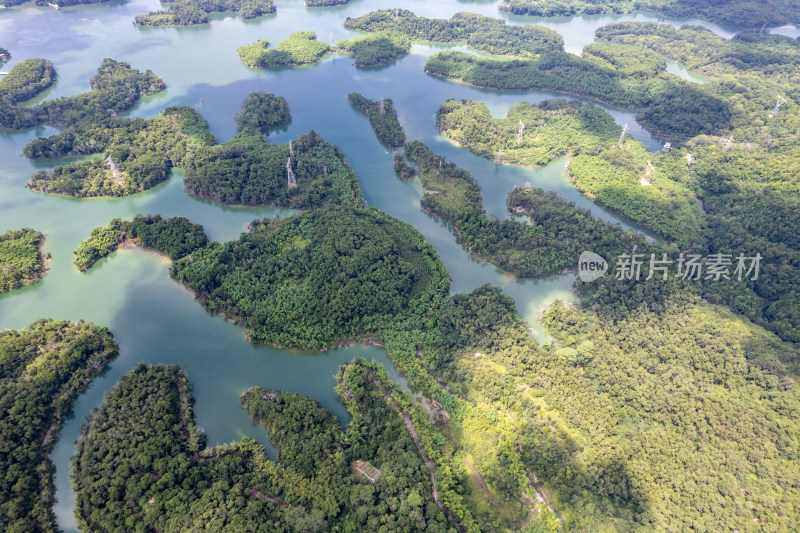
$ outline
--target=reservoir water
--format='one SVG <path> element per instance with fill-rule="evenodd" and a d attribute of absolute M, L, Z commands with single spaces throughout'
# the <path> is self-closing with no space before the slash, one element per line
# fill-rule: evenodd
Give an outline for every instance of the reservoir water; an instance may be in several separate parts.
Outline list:
<path fill-rule="evenodd" d="M 314 29 L 322 41 L 337 40 L 357 35 L 342 28 L 343 20 L 377 9 L 397 7 L 397 0 L 357 0 L 344 7 L 307 10 L 299 0 L 277 1 L 277 14 L 249 21 L 228 15 L 215 15 L 211 24 L 202 27 L 138 29 L 131 24 L 135 14 L 162 8 L 156 0 L 126 2 L 60 9 L 25 6 L 0 11 L 0 46 L 10 49 L 13 58 L 4 71 L 23 59 L 42 56 L 53 61 L 58 72 L 57 82 L 36 101 L 88 91 L 88 81 L 104 57 L 127 61 L 135 68 L 152 70 L 165 80 L 168 90 L 140 102 L 129 114 L 150 118 L 169 105 L 192 105 L 207 119 L 214 134 L 223 142 L 236 134 L 233 116 L 248 93 L 261 90 L 284 96 L 291 106 L 292 124 L 272 138 L 282 143 L 312 129 L 342 148 L 358 176 L 368 203 L 413 225 L 435 246 L 451 274 L 453 292 L 468 291 L 487 282 L 497 285 L 514 298 L 520 315 L 529 320 L 540 337 L 547 338 L 537 321 L 542 307 L 555 298 L 572 298 L 573 275 L 523 281 L 471 258 L 458 244 L 450 227 L 420 211 L 420 183 L 402 183 L 393 176 L 392 155 L 378 142 L 366 119 L 350 107 L 345 96 L 355 90 L 370 98 L 391 97 L 410 139 L 420 140 L 474 174 L 482 188 L 488 214 L 506 218 L 505 197 L 512 188 L 526 183 L 552 190 L 603 218 L 637 230 L 577 192 L 565 178 L 563 158 L 537 170 L 498 165 L 455 147 L 436 132 L 434 114 L 447 97 L 485 101 L 497 117 L 518 101 L 536 102 L 561 95 L 541 91 L 507 92 L 475 89 L 425 75 L 423 67 L 426 57 L 445 48 L 467 49 L 458 45 L 414 45 L 411 54 L 391 66 L 366 70 L 355 69 L 349 56 L 331 55 L 315 66 L 256 72 L 241 64 L 235 48 L 266 37 L 274 44 L 298 29 Z M 403 381 L 381 348 L 358 346 L 315 354 L 287 352 L 249 344 L 238 326 L 207 314 L 183 287 L 168 278 L 169 261 L 144 251 L 121 250 L 81 275 L 72 263 L 72 251 L 92 230 L 116 217 L 130 218 L 137 214 L 181 215 L 203 225 L 212 240 L 230 240 L 239 235 L 251 220 L 290 212 L 271 208 L 224 207 L 186 195 L 179 170 L 168 181 L 146 192 L 122 199 L 75 199 L 34 193 L 23 187 L 34 171 L 57 163 L 35 164 L 20 156 L 22 147 L 32 138 L 56 133 L 52 127 L 20 132 L 0 132 L 0 232 L 27 226 L 47 233 L 46 251 L 53 254 L 48 273 L 40 283 L 0 296 L 0 328 L 20 328 L 41 317 L 90 321 L 111 328 L 122 352 L 76 401 L 51 456 L 56 467 L 57 524 L 66 531 L 75 530 L 69 468 L 82 421 L 121 377 L 139 362 L 178 364 L 186 371 L 193 388 L 197 424 L 205 429 L 210 446 L 250 436 L 268 446 L 264 430 L 252 423 L 237 402 L 240 394 L 252 385 L 283 389 L 313 396 L 346 423 L 349 417 L 332 390 L 337 366 L 358 356 L 383 362 L 395 380 Z M 654 16 L 640 14 L 622 17 L 597 16 L 546 20 L 544 24 L 563 34 L 569 52 L 577 53 L 592 41 L 595 28 L 618 20 L 659 20 Z M 449 17 L 459 11 L 473 11 L 521 24 L 541 21 L 499 13 L 496 2 L 406 1 L 401 6 L 427 17 Z M 653 149 L 661 145 L 635 122 L 635 111 L 604 106 L 620 124 L 629 123 L 631 133 Z M 703 23 L 728 38 L 731 31 Z"/>

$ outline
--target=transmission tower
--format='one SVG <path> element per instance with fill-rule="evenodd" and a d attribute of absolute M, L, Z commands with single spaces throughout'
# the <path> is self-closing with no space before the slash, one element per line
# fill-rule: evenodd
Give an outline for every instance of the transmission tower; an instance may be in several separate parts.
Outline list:
<path fill-rule="evenodd" d="M 297 185 L 295 176 L 291 167 L 291 158 L 292 157 L 288 158 L 286 167 L 287 171 L 287 175 L 288 187 L 296 187 Z"/>
<path fill-rule="evenodd" d="M 289 148 L 290 156 L 293 157 L 294 157 L 292 141 L 290 139 L 289 144 Z"/>
<path fill-rule="evenodd" d="M 517 135 L 517 142 L 520 143 L 522 139 L 523 133 L 525 129 L 525 127 L 521 119 L 519 121 L 519 127 Z"/>
<path fill-rule="evenodd" d="M 380 113 L 381 115 L 385 115 L 385 99 L 386 98 L 382 97 L 380 99 Z"/>
<path fill-rule="evenodd" d="M 496 163 L 500 163 L 501 161 L 502 154 L 502 150 L 498 149 L 495 160 Z"/>
<path fill-rule="evenodd" d="M 771 113 L 770 111 L 769 118 L 770 118 L 774 117 L 777 112 L 782 105 L 787 102 L 784 98 L 779 95 L 777 95 L 777 101 L 775 106 L 772 111 Z"/>
<path fill-rule="evenodd" d="M 671 144 L 670 142 L 666 142 L 663 148 L 663 151 L 666 152 L 670 152 L 672 148 L 671 149 Z"/>
<path fill-rule="evenodd" d="M 334 33 L 332 32 L 330 32 L 330 46 L 333 47 L 334 45 Z"/>
<path fill-rule="evenodd" d="M 622 147 L 625 135 L 627 134 L 628 126 L 627 122 L 623 128 L 618 144 L 619 147 Z"/>

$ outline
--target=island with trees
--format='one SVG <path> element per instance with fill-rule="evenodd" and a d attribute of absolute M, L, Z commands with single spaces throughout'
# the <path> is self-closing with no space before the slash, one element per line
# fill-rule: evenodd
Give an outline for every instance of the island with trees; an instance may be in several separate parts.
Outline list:
<path fill-rule="evenodd" d="M 754 3 L 747 0 L 731 0 L 727 2 L 696 2 L 692 0 L 520 0 L 504 0 L 499 5 L 499 10 L 518 15 L 526 15 L 538 17 L 611 14 L 626 14 L 643 11 L 675 18 L 701 18 L 728 25 L 755 30 L 761 29 L 765 26 L 780 26 L 800 23 L 800 7 L 788 0 L 771 0 L 761 3 Z"/>
<path fill-rule="evenodd" d="M 276 12 L 276 8 L 273 0 L 176 0 L 172 2 L 161 2 L 169 4 L 169 9 L 165 10 L 151 11 L 145 14 L 136 15 L 134 25 L 148 27 L 160 27 L 186 26 L 208 24 L 210 20 L 209 14 L 225 12 L 234 12 L 238 14 L 244 19 L 251 19 Z"/>
<path fill-rule="evenodd" d="M 382 98 L 376 101 L 370 100 L 358 93 L 350 93 L 347 98 L 351 105 L 356 109 L 366 115 L 379 140 L 387 146 L 393 148 L 401 147 L 405 144 L 406 138 L 405 133 L 399 122 L 395 108 L 394 108 L 392 99 Z"/>
<path fill-rule="evenodd" d="M 344 26 L 350 30 L 364 32 L 394 31 L 405 35 L 413 41 L 451 43 L 465 42 L 470 47 L 484 53 L 525 57 L 534 57 L 548 52 L 563 50 L 563 38 L 555 31 L 540 26 L 526 25 L 509 25 L 500 19 L 495 19 L 474 13 L 462 12 L 456 14 L 449 20 L 418 17 L 411 11 L 403 9 L 386 9 L 374 11 L 360 17 L 346 19 Z"/>
<path fill-rule="evenodd" d="M 291 122 L 290 108 L 285 98 L 261 91 L 250 94 L 243 102 L 239 112 L 234 116 L 239 132 L 250 134 L 268 134 L 274 130 L 288 126 Z"/>
<path fill-rule="evenodd" d="M 318 40 L 315 31 L 299 31 L 291 34 L 273 48 L 269 48 L 270 44 L 266 39 L 259 40 L 249 45 L 239 47 L 237 51 L 242 62 L 249 67 L 263 69 L 310 64 L 315 63 L 333 50 L 330 46 Z"/>
<path fill-rule="evenodd" d="M 382 30 L 352 39 L 339 41 L 336 46 L 337 51 L 353 55 L 355 66 L 361 68 L 382 66 L 390 64 L 409 53 L 411 48 L 411 39 L 404 33 L 393 30 Z"/>
<path fill-rule="evenodd" d="M 64 420 L 77 396 L 118 352 L 118 347 L 108 329 L 88 323 L 46 319 L 40 319 L 25 328 L 0 332 L 0 451 L 0 524 L 6 532 L 55 531 L 55 519 L 52 508 L 54 501 L 53 466 L 48 457 Z"/>
<path fill-rule="evenodd" d="M 0 294 L 38 281 L 45 275 L 50 254 L 44 254 L 43 249 L 45 238 L 44 234 L 31 228 L 23 228 L 19 230 L 9 230 L 0 235 Z"/>

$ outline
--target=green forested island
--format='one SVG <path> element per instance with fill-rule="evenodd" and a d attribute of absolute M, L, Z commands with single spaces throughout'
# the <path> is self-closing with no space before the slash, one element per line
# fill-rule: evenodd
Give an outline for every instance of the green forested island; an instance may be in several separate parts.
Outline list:
<path fill-rule="evenodd" d="M 539 17 L 559 16 L 611 14 L 626 14 L 638 11 L 653 12 L 669 17 L 682 18 L 698 17 L 733 26 L 755 29 L 760 29 L 764 26 L 780 26 L 788 24 L 797 24 L 800 20 L 800 7 L 795 3 L 788 0 L 772 0 L 756 3 L 745 0 L 732 0 L 724 2 L 699 2 L 690 0 L 519 0 L 505 0 L 499 4 L 499 10 L 518 15 L 527 15 Z"/>
<path fill-rule="evenodd" d="M 320 60 L 323 56 L 331 51 L 331 47 L 317 39 L 316 33 L 312 31 L 299 31 L 291 34 L 285 39 L 277 44 L 274 48 L 270 49 L 268 40 L 263 39 L 249 45 L 238 47 L 238 54 L 243 63 L 249 67 L 262 69 L 296 65 L 312 64 Z"/>
<path fill-rule="evenodd" d="M 529 57 L 534 57 L 544 53 L 563 49 L 563 39 L 557 32 L 540 26 L 524 25 L 507 25 L 505 21 L 467 12 L 456 13 L 450 20 L 420 18 L 411 11 L 403 9 L 388 9 L 375 11 L 357 18 L 348 18 L 344 24 L 347 29 L 365 32 L 394 31 L 406 35 L 413 41 L 436 42 L 466 42 L 470 47 L 486 53 Z"/>
<path fill-rule="evenodd" d="M 30 228 L 24 228 L 20 230 L 10 230 L 0 235 L 0 294 L 37 281 L 46 274 L 47 258 L 42 251 L 45 240 L 44 234 Z"/>
<path fill-rule="evenodd" d="M 342 40 L 337 43 L 337 50 L 354 55 L 354 64 L 358 67 L 374 67 L 389 64 L 410 52 L 411 40 L 406 34 L 392 30 L 384 30 L 348 40 Z"/>
<path fill-rule="evenodd" d="M 368 117 L 369 121 L 379 140 L 386 145 L 390 147 L 399 147 L 404 145 L 406 138 L 404 131 L 397 117 L 397 111 L 394 109 L 392 100 L 383 98 L 377 101 L 370 100 L 358 93 L 349 93 L 348 100 L 353 107 Z"/>
<path fill-rule="evenodd" d="M 284 97 L 262 92 L 251 93 L 243 102 L 239 113 L 234 117 L 240 133 L 253 134 L 261 133 L 268 134 L 273 130 L 287 126 L 292 121 L 289 106 Z"/>
<path fill-rule="evenodd" d="M 9 533 L 21 533 L 31 531 L 54 531 L 52 466 L 48 457 L 63 421 L 76 397 L 119 351 L 108 329 L 87 323 L 42 319 L 24 329 L 0 331 L 0 528 Z"/>
<path fill-rule="evenodd" d="M 209 15 L 213 13 L 228 12 L 235 12 L 245 19 L 252 19 L 263 15 L 275 13 L 276 8 L 273 0 L 176 0 L 172 2 L 161 2 L 170 4 L 170 9 L 155 11 L 137 15 L 134 23 L 139 26 L 185 26 L 205 24 L 210 22 Z"/>

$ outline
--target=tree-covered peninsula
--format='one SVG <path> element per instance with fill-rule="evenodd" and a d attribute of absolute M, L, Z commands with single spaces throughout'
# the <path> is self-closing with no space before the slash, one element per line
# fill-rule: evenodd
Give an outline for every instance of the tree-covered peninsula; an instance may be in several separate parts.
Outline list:
<path fill-rule="evenodd" d="M 36 282 L 45 275 L 48 257 L 42 251 L 45 240 L 44 234 L 30 228 L 24 228 L 20 230 L 9 230 L 0 235 L 0 294 L 16 288 Z"/>
<path fill-rule="evenodd" d="M 90 79 L 90 92 L 75 96 L 53 99 L 31 107 L 17 107 L 12 104 L 33 97 L 52 83 L 54 74 L 50 61 L 38 59 L 20 63 L 0 82 L 4 88 L 4 97 L 0 99 L 0 129 L 23 129 L 41 125 L 49 125 L 64 129 L 102 124 L 120 112 L 129 109 L 142 96 L 155 94 L 166 88 L 163 80 L 150 71 L 142 72 L 132 68 L 129 64 L 106 58 L 101 64 L 96 75 Z M 12 72 L 21 66 L 20 71 L 12 77 Z M 4 81 L 11 76 L 11 81 Z"/>
<path fill-rule="evenodd" d="M 54 82 L 56 73 L 53 64 L 48 60 L 39 58 L 27 59 L 16 65 L 5 75 L 0 80 L 0 106 L 9 107 L 29 99 L 51 86 Z"/>
<path fill-rule="evenodd" d="M 348 100 L 353 107 L 365 115 L 366 115 L 379 140 L 387 146 L 395 148 L 405 145 L 406 137 L 404 131 L 399 121 L 391 99 L 382 98 L 376 101 L 370 100 L 358 93 L 349 93 Z"/>
<path fill-rule="evenodd" d="M 254 342 L 294 348 L 323 348 L 346 339 L 378 334 L 384 328 L 446 291 L 449 281 L 446 271 L 434 250 L 409 226 L 372 208 L 328 208 L 312 210 L 292 217 L 254 222 L 250 230 L 235 241 L 221 244 L 214 243 L 175 263 L 170 272 L 172 277 L 185 284 L 208 310 L 234 320 L 248 330 L 248 337 Z"/>
<path fill-rule="evenodd" d="M 576 208 L 573 204 L 537 188 L 516 194 L 509 206 L 515 213 L 529 215 L 529 223 L 519 221 L 490 219 L 483 208 L 480 187 L 471 174 L 432 152 L 429 147 L 418 141 L 412 141 L 406 145 L 405 156 L 421 170 L 420 177 L 424 193 L 421 202 L 422 209 L 451 224 L 464 248 L 477 257 L 519 276 L 528 277 L 558 274 L 575 269 L 581 252 L 592 247 L 600 253 L 612 256 L 631 248 L 636 244 L 644 246 L 644 237 L 623 230 L 619 227 L 593 218 L 588 211 Z M 519 202 L 523 195 L 540 203 L 538 209 L 531 209 Z"/>
<path fill-rule="evenodd" d="M 274 13 L 276 8 L 273 0 L 176 0 L 172 2 L 161 2 L 170 5 L 169 9 L 165 10 L 152 11 L 145 14 L 136 15 L 134 23 L 139 26 L 151 27 L 166 26 L 186 26 L 206 24 L 210 22 L 210 13 L 235 12 L 245 19 L 251 19 L 261 16 Z"/>
<path fill-rule="evenodd" d="M 503 163 L 530 166 L 545 165 L 557 157 L 570 155 L 568 172 L 577 187 L 596 201 L 647 227 L 670 242 L 676 242 L 683 249 L 700 240 L 705 223 L 693 192 L 683 184 L 670 178 L 678 163 L 675 157 L 657 159 L 639 142 L 629 137 L 620 139 L 621 129 L 608 113 L 593 105 L 555 98 L 535 105 L 522 102 L 511 107 L 504 118 L 493 118 L 485 104 L 472 101 L 446 101 L 437 112 L 437 127 L 446 137 L 475 154 Z M 655 163 L 665 159 L 664 165 Z"/>
<path fill-rule="evenodd" d="M 731 0 L 724 2 L 699 2 L 692 0 L 511 0 L 505 0 L 499 4 L 499 10 L 518 15 L 527 15 L 539 17 L 612 14 L 625 14 L 641 11 L 655 13 L 668 17 L 679 18 L 701 18 L 728 25 L 756 30 L 766 26 L 779 26 L 800 23 L 800 6 L 788 0 L 772 0 L 756 3 L 745 0 Z"/>
<path fill-rule="evenodd" d="M 384 30 L 347 40 L 339 41 L 336 46 L 337 51 L 352 54 L 356 67 L 375 67 L 389 64 L 409 53 L 411 48 L 411 40 L 406 34 L 392 30 Z"/>
<path fill-rule="evenodd" d="M 62 423 L 76 397 L 119 351 L 108 329 L 86 323 L 41 319 L 24 329 L 0 331 L 0 529 L 9 533 L 57 531 L 53 513 L 54 493 L 51 464 L 48 458 Z"/>
<path fill-rule="evenodd" d="M 208 241 L 202 226 L 190 223 L 185 217 L 174 217 L 165 219 L 158 215 L 149 216 L 137 215 L 131 222 L 114 218 L 108 226 L 95 228 L 88 239 L 81 242 L 75 252 L 75 263 L 82 272 L 89 269 L 100 259 L 110 254 L 122 245 L 130 244 L 161 253 L 174 260 L 184 257 L 196 250 L 207 245 Z"/>
<path fill-rule="evenodd" d="M 325 55 L 332 51 L 331 47 L 317 39 L 316 33 L 312 31 L 299 31 L 291 34 L 273 48 L 269 48 L 270 44 L 268 40 L 264 39 L 255 42 L 249 45 L 239 47 L 237 51 L 240 58 L 244 64 L 252 68 L 262 69 L 296 65 L 312 64 L 317 62 Z"/>
<path fill-rule="evenodd" d="M 453 43 L 464 42 L 472 48 L 485 53 L 526 57 L 534 57 L 544 53 L 563 49 L 563 39 L 557 32 L 543 27 L 530 25 L 507 25 L 505 21 L 472 13 L 462 12 L 456 14 L 449 20 L 418 17 L 411 11 L 403 9 L 385 9 L 371 12 L 358 18 L 348 18 L 344 25 L 349 30 L 364 32 L 394 31 L 405 35 L 413 41 Z"/>
<path fill-rule="evenodd" d="M 205 448 L 202 432 L 194 425 L 190 384 L 178 366 L 140 366 L 130 372 L 106 398 L 100 409 L 87 421 L 73 464 L 73 479 L 78 498 L 76 515 L 82 528 L 93 531 L 127 529 L 132 522 L 152 530 L 279 531 L 359 531 L 384 529 L 444 532 L 456 531 L 456 524 L 441 507 L 419 433 L 426 431 L 409 417 L 410 398 L 389 381 L 383 368 L 358 360 L 341 368 L 337 376 L 339 397 L 351 412 L 352 421 L 344 431 L 336 418 L 313 400 L 294 393 L 253 388 L 241 395 L 241 406 L 265 429 L 278 452 L 277 463 L 264 458 L 264 448 L 249 438 L 229 445 Z M 167 458 L 161 453 L 165 446 L 172 450 Z"/>
<path fill-rule="evenodd" d="M 425 70 L 430 74 L 485 88 L 508 90 L 542 89 L 559 91 L 592 98 L 619 106 L 641 109 L 636 118 L 661 138 L 673 140 L 701 134 L 710 134 L 728 130 L 732 116 L 727 101 L 712 93 L 705 87 L 690 83 L 664 71 L 664 63 L 660 62 L 660 72 L 652 73 L 653 64 L 635 47 L 607 47 L 601 51 L 599 47 L 592 45 L 586 58 L 558 51 L 549 52 L 535 59 L 507 59 L 483 58 L 455 51 L 443 51 L 432 56 L 426 61 Z"/>

